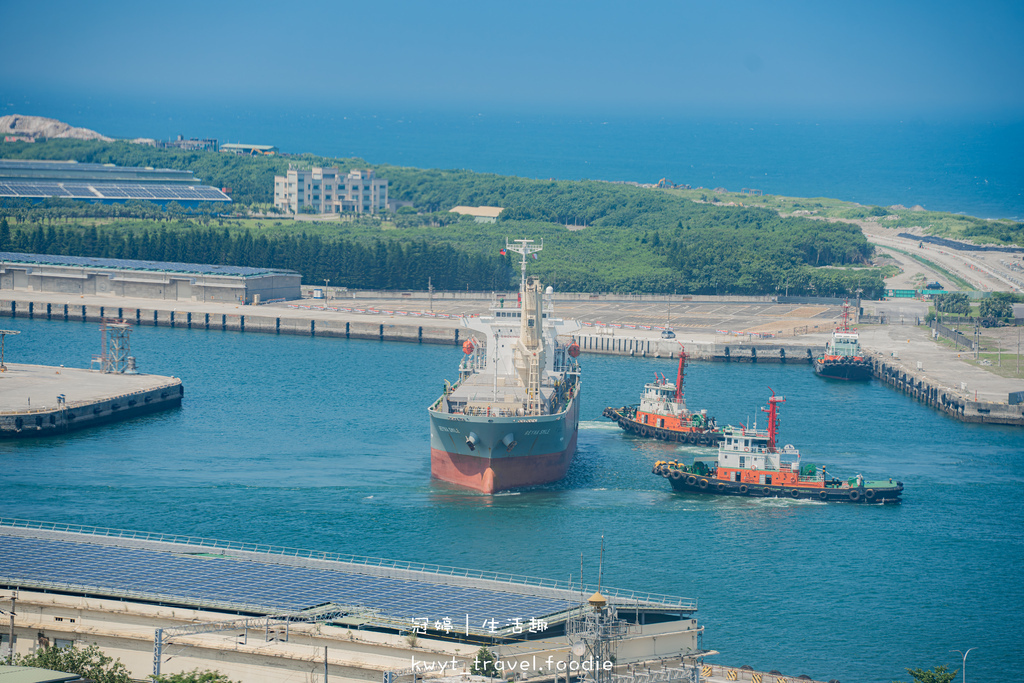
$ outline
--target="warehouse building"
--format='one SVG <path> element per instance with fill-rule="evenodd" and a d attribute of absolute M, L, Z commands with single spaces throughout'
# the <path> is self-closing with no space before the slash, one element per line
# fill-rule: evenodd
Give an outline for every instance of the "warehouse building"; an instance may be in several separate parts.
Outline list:
<path fill-rule="evenodd" d="M 300 298 L 301 275 L 294 271 L 232 266 L 134 260 L 0 252 L 0 291 L 6 290 L 182 301 L 252 303 Z"/>
<path fill-rule="evenodd" d="M 201 183 L 190 171 L 129 167 L 68 161 L 34 161 L 2 159 L 0 163 L 0 198 L 27 198 L 31 199 L 58 198 L 104 203 L 114 203 L 135 200 L 164 204 L 174 201 L 181 205 L 191 207 L 230 202 L 230 198 L 221 190 Z"/>

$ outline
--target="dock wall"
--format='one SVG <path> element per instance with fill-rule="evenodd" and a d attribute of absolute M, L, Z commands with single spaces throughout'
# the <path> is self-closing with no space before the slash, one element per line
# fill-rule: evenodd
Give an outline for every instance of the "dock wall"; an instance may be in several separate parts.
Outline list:
<path fill-rule="evenodd" d="M 417 343 L 458 344 L 465 340 L 465 330 L 381 321 L 372 318 L 362 321 L 325 320 L 312 317 L 267 315 L 260 307 L 244 307 L 245 313 L 221 314 L 176 310 L 76 304 L 56 304 L 6 300 L 0 300 L 0 317 L 58 320 L 69 322 L 98 322 L 103 318 L 122 318 L 141 326 L 147 326 L 309 336 L 319 336 Z"/>
<path fill-rule="evenodd" d="M 951 417 L 965 422 L 1024 426 L 1024 405 L 968 400 L 943 387 L 932 384 L 925 378 L 892 363 L 886 360 L 886 356 L 871 354 L 873 375 L 882 382 Z"/>
<path fill-rule="evenodd" d="M 384 322 L 372 315 L 357 321 L 327 320 L 313 316 L 306 317 L 297 311 L 290 311 L 288 316 L 267 315 L 260 307 L 251 306 L 236 314 L 218 314 L 177 310 L 72 304 L 58 304 L 0 300 L 0 317 L 60 320 L 71 322 L 98 322 L 103 318 L 124 318 L 140 326 L 147 326 L 329 337 L 370 340 L 457 345 L 467 338 L 467 331 L 458 327 L 444 327 L 416 324 L 420 321 L 397 322 L 392 319 Z M 728 362 L 765 362 L 770 363 L 811 362 L 812 356 L 824 350 L 821 346 L 781 345 L 776 341 L 742 341 L 726 344 L 688 344 L 685 350 L 692 359 Z M 680 346 L 677 340 L 615 334 L 594 334 L 585 329 L 575 336 L 584 353 L 677 358 Z"/>
<path fill-rule="evenodd" d="M 69 402 L 59 407 L 0 412 L 0 438 L 36 437 L 57 434 L 116 421 L 180 406 L 185 390 L 180 380 L 174 379 L 158 387 L 90 401 Z"/>

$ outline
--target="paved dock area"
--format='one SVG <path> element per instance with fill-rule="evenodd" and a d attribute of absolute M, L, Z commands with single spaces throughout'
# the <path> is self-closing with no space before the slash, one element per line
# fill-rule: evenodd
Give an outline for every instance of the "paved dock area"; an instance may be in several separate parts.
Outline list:
<path fill-rule="evenodd" d="M 101 306 L 105 317 L 118 317 L 119 308 L 126 317 L 133 317 L 136 309 L 145 310 L 144 320 L 151 319 L 151 311 L 174 312 L 179 323 L 191 312 L 193 320 L 223 317 L 280 318 L 282 322 L 315 321 L 319 330 L 320 324 L 369 323 L 402 326 L 427 326 L 437 329 L 458 329 L 460 316 L 485 314 L 489 309 L 491 297 L 435 296 L 432 302 L 420 296 L 410 298 L 365 296 L 324 299 L 306 299 L 255 306 L 239 304 L 113 297 L 89 295 L 69 297 L 65 294 L 6 290 L 0 293 L 0 301 L 7 302 L 1 314 L 9 315 L 10 301 L 18 302 L 18 317 L 28 317 L 28 303 L 34 303 L 33 318 L 45 318 L 47 303 L 51 306 L 51 317 L 62 320 L 64 307 L 68 307 L 70 319 L 79 320 L 84 305 L 91 319 Z M 759 335 L 773 335 L 778 338 L 830 333 L 833 322 L 842 313 L 839 306 L 784 304 L 755 299 L 701 297 L 688 301 L 681 296 L 671 300 L 609 295 L 596 298 L 578 298 L 574 295 L 556 295 L 555 312 L 558 317 L 590 323 L 594 330 L 601 323 L 606 333 L 641 338 L 661 338 L 660 327 L 670 327 L 693 343 L 710 344 L 740 337 L 755 338 Z M 506 297 L 506 305 L 513 308 L 516 300 L 514 292 Z"/>
<path fill-rule="evenodd" d="M 906 372 L 965 400 L 1007 404 L 1009 392 L 1024 391 L 1024 379 L 1015 379 L 1000 376 L 967 362 L 973 355 L 971 351 L 962 350 L 958 352 L 933 340 L 930 328 L 908 325 L 877 325 L 863 326 L 859 329 L 862 346 L 882 357 L 890 365 L 898 366 Z"/>
<path fill-rule="evenodd" d="M 58 405 L 58 395 L 64 395 L 67 407 L 88 403 L 93 403 L 136 392 L 158 389 L 176 380 L 164 376 L 140 374 L 132 375 L 112 373 L 106 374 L 90 370 L 49 366 L 6 363 L 6 371 L 0 373 L 0 413 L 25 413 L 57 409 Z"/>

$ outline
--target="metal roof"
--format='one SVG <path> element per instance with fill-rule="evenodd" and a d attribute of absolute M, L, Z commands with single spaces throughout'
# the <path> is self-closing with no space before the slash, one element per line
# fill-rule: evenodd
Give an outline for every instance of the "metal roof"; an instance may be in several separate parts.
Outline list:
<path fill-rule="evenodd" d="M 303 611 L 327 604 L 342 606 L 347 613 L 370 624 L 407 630 L 423 619 L 433 625 L 448 620 L 452 632 L 479 635 L 513 632 L 517 622 L 527 627 L 532 619 L 559 622 L 578 609 L 595 587 L 571 587 L 547 580 L 293 549 L 125 531 L 0 519 L 0 585 L 24 589 L 52 590 L 263 614 Z M 632 610 L 687 614 L 696 610 L 696 601 L 601 588 L 611 601 Z"/>
<path fill-rule="evenodd" d="M 122 259 L 20 253 L 12 252 L 0 252 L 0 263 L 15 263 L 31 265 L 49 265 L 70 267 L 159 272 L 164 272 L 241 277 L 246 277 L 276 274 L 298 275 L 297 271 L 209 264 L 200 264 Z"/>

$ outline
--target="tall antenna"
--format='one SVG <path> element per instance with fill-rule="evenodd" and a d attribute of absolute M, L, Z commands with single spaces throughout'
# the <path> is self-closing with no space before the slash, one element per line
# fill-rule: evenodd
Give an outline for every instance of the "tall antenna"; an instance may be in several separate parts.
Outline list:
<path fill-rule="evenodd" d="M 602 584 L 603 572 L 604 541 L 604 536 L 602 533 L 601 540 L 601 549 L 599 565 L 599 573 L 598 590 L 599 592 Z"/>
<path fill-rule="evenodd" d="M 506 237 L 506 250 L 521 254 L 521 292 L 525 288 L 526 274 L 525 276 L 527 256 L 543 250 L 543 239 L 540 245 L 534 244 L 533 240 L 522 239 L 512 240 L 518 244 L 510 244 Z"/>

